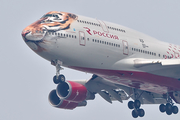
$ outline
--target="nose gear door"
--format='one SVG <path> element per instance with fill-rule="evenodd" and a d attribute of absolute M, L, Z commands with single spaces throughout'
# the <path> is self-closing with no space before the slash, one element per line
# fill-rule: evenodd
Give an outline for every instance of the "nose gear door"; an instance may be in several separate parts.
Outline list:
<path fill-rule="evenodd" d="M 86 44 L 86 42 L 85 33 L 81 31 L 79 31 L 79 43 L 81 46 L 85 46 Z"/>

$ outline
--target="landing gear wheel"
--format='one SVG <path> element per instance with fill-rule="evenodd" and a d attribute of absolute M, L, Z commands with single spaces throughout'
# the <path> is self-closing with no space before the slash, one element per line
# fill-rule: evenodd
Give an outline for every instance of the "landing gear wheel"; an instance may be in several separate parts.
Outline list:
<path fill-rule="evenodd" d="M 179 111 L 177 106 L 173 106 L 172 108 L 172 112 L 173 114 L 177 114 L 178 112 Z"/>
<path fill-rule="evenodd" d="M 128 107 L 129 109 L 133 109 L 134 107 L 134 102 L 133 101 L 129 101 L 128 103 Z"/>
<path fill-rule="evenodd" d="M 162 103 L 159 107 L 160 112 L 162 112 L 162 113 L 166 111 L 166 106 L 163 104 Z"/>
<path fill-rule="evenodd" d="M 57 76 L 54 76 L 53 78 L 53 82 L 56 84 L 58 84 L 62 82 L 65 82 L 65 76 L 63 75 L 59 75 L 57 79 Z"/>
<path fill-rule="evenodd" d="M 63 75 L 59 75 L 58 80 L 59 78 L 61 82 L 65 82 L 65 76 Z"/>
<path fill-rule="evenodd" d="M 145 115 L 145 111 L 143 109 L 139 109 L 138 112 L 139 117 L 143 117 Z"/>
<path fill-rule="evenodd" d="M 133 118 L 137 118 L 138 116 L 138 111 L 137 110 L 133 110 L 132 113 Z"/>
<path fill-rule="evenodd" d="M 134 106 L 136 109 L 140 108 L 141 104 L 142 103 L 138 100 L 135 100 L 134 105 Z"/>
<path fill-rule="evenodd" d="M 169 115 L 173 114 L 172 113 L 172 110 L 166 110 L 166 114 Z"/>
<path fill-rule="evenodd" d="M 171 115 L 172 113 L 172 105 L 169 103 L 167 103 L 166 106 L 166 113 L 167 115 Z"/>

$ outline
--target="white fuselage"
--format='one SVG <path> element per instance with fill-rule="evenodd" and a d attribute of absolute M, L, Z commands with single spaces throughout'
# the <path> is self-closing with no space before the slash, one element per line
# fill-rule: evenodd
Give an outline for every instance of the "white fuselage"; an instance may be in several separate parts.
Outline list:
<path fill-rule="evenodd" d="M 138 81 L 139 77 L 132 75 L 136 73 L 147 73 L 151 75 L 157 75 L 152 79 L 157 79 L 156 77 L 159 76 L 175 79 L 179 79 L 180 75 L 175 74 L 174 71 L 168 71 L 169 66 L 162 67 L 161 65 L 155 65 L 139 67 L 135 67 L 134 64 L 136 59 L 175 59 L 179 58 L 180 51 L 180 46 L 175 45 L 163 42 L 141 33 L 123 26 L 82 16 L 78 15 L 78 17 L 75 21 L 71 23 L 70 28 L 66 30 L 61 30 L 56 26 L 48 26 L 44 25 L 49 31 L 45 30 L 42 32 L 37 31 L 29 36 L 30 40 L 26 42 L 30 47 L 34 51 L 39 55 L 49 61 L 56 60 L 61 60 L 63 66 L 82 71 L 87 72 L 98 75 L 110 81 L 128 86 L 136 87 L 138 85 L 129 85 L 134 81 Z M 156 83 L 154 80 L 152 83 L 149 80 L 142 82 L 143 78 L 139 81 L 145 86 L 141 86 L 144 90 L 156 92 L 157 90 L 153 91 Z M 161 84 L 157 87 L 161 88 L 165 88 L 160 92 L 166 92 L 168 87 L 172 87 L 165 85 Z M 42 38 L 42 34 L 44 39 L 40 41 L 36 41 L 36 38 L 32 38 L 35 40 L 31 40 L 31 36 L 36 36 Z M 121 80 L 126 80 L 126 81 L 130 80 L 129 82 L 121 82 Z M 151 84 L 151 88 L 148 88 L 147 84 Z M 138 79 L 131 80 L 131 78 L 136 78 Z M 126 73 L 130 75 L 126 77 Z M 174 88 L 177 89 L 178 85 Z M 166 70 L 163 72 L 161 71 Z"/>

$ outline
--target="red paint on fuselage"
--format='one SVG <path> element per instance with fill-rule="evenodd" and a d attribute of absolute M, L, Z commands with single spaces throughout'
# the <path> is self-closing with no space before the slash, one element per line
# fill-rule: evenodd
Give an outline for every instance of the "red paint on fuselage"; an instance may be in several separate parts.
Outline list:
<path fill-rule="evenodd" d="M 71 68 L 82 71 L 90 73 L 95 74 L 103 78 L 116 84 L 126 85 L 124 86 L 132 87 L 143 90 L 157 93 L 162 94 L 164 94 L 168 92 L 175 91 L 180 91 L 180 81 L 177 79 L 172 78 L 168 77 L 160 76 L 148 73 L 135 71 L 129 71 L 113 70 L 99 69 L 91 68 L 73 67 L 69 67 Z"/>

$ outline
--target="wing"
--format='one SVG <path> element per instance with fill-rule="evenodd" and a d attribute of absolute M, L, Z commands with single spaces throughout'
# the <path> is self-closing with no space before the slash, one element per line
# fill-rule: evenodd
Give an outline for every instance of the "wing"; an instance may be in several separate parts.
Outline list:
<path fill-rule="evenodd" d="M 134 67 L 140 70 L 142 70 L 146 72 L 152 73 L 153 74 L 162 76 L 169 77 L 173 78 L 178 79 L 180 78 L 180 59 L 144 59 L 141 58 L 137 59 L 130 59 L 133 60 Z"/>
<path fill-rule="evenodd" d="M 140 59 L 135 59 L 134 62 L 134 66 L 136 67 L 140 67 L 150 65 L 159 64 L 163 66 L 171 66 L 180 65 L 180 59 L 144 59 L 138 58 Z"/>
<path fill-rule="evenodd" d="M 93 76 L 85 85 L 88 90 L 92 93 L 97 93 L 105 100 L 110 103 L 112 103 L 112 101 L 116 100 L 122 103 L 125 100 L 129 100 L 127 99 L 132 98 L 133 100 L 137 99 L 134 94 L 134 93 L 138 94 L 138 98 L 142 104 L 159 104 L 166 103 L 166 96 L 163 95 L 150 92 L 128 87 L 109 82 L 102 78 L 95 75 L 93 75 Z"/>

